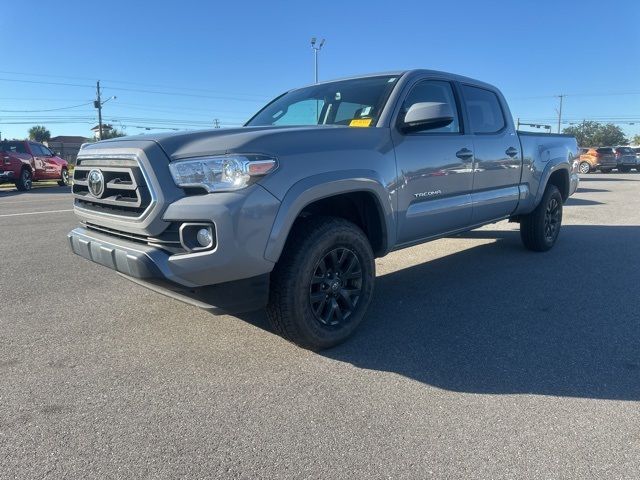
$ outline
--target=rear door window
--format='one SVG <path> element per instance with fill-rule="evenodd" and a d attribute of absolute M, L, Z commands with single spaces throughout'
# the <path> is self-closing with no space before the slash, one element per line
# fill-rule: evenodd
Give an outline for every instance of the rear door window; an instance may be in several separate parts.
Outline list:
<path fill-rule="evenodd" d="M 468 85 L 462 85 L 462 87 L 472 132 L 483 134 L 496 133 L 503 129 L 506 125 L 500 102 L 496 94 L 489 90 Z"/>

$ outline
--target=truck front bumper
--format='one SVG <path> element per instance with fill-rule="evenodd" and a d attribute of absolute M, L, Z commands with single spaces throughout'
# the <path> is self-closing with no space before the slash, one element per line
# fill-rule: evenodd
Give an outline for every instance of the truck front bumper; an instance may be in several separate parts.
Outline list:
<path fill-rule="evenodd" d="M 280 201 L 257 184 L 239 192 L 224 192 L 184 197 L 168 205 L 162 214 L 162 221 L 172 224 L 204 222 L 212 226 L 216 243 L 209 249 L 198 251 L 183 250 L 176 253 L 146 241 L 147 237 L 127 236 L 126 222 L 96 225 L 93 217 L 85 219 L 86 226 L 77 227 L 67 235 L 73 252 L 91 261 L 107 267 L 154 290 L 209 309 L 234 313 L 258 309 L 266 304 L 269 275 L 275 263 L 265 258 L 265 250 Z"/>
<path fill-rule="evenodd" d="M 79 226 L 68 234 L 69 245 L 74 253 L 87 259 L 116 271 L 129 280 L 162 294 L 219 314 L 228 313 L 238 313 L 260 309 L 266 305 L 268 298 L 269 274 L 265 273 L 248 278 L 211 285 L 187 286 L 177 282 L 177 278 L 170 272 L 169 261 L 173 256 L 160 249 L 101 234 Z"/>

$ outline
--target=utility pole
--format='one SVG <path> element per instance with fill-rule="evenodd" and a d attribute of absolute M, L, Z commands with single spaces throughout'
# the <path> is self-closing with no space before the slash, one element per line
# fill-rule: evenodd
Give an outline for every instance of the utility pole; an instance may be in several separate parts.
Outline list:
<path fill-rule="evenodd" d="M 567 95 L 561 94 L 557 97 L 559 97 L 559 109 L 557 110 L 558 114 L 558 118 L 557 133 L 560 133 L 561 127 L 562 116 L 563 98 Z"/>
<path fill-rule="evenodd" d="M 97 81 L 96 94 L 96 99 L 94 102 L 94 107 L 98 109 L 98 114 L 99 134 L 99 140 L 102 140 L 103 136 L 102 113 L 102 107 L 100 87 L 100 81 Z"/>
<path fill-rule="evenodd" d="M 109 97 L 108 99 L 103 102 L 101 99 L 100 81 L 97 81 L 96 88 L 96 100 L 94 100 L 94 106 L 98 111 L 99 140 L 102 140 L 103 136 L 102 110 L 102 106 L 107 102 L 112 99 L 116 99 L 116 96 Z"/>
<path fill-rule="evenodd" d="M 215 118 L 213 122 L 214 124 L 214 128 L 219 129 L 220 127 L 220 123 L 218 118 Z"/>
<path fill-rule="evenodd" d="M 316 37 L 312 37 L 311 40 L 311 46 L 314 52 L 314 58 L 315 70 L 314 68 L 315 76 L 314 74 L 315 79 L 315 83 L 318 83 L 318 54 L 319 52 L 322 48 L 325 42 L 325 39 L 321 39 L 321 40 L 317 46 L 316 45 Z"/>

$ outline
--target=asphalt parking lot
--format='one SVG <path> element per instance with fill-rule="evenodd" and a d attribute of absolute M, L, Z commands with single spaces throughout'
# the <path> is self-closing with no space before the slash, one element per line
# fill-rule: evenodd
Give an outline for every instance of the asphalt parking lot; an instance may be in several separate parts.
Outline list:
<path fill-rule="evenodd" d="M 319 354 L 296 348 L 271 332 L 263 314 L 217 317 L 136 286 L 113 272 L 70 254 L 65 235 L 76 224 L 67 187 L 38 188 L 29 193 L 0 189 L 0 293 L 0 478 L 430 478 L 638 478 L 640 461 L 640 174 L 586 174 L 577 193 L 565 206 L 563 228 L 556 248 L 542 255 L 522 248 L 516 225 L 504 222 L 464 235 L 419 246 L 379 259 L 376 293 L 367 318 L 356 336 L 344 345 Z"/>

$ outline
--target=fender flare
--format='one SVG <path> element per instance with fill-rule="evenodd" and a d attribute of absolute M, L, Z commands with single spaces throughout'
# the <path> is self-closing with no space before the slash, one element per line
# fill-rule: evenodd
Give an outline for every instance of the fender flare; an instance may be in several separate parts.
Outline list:
<path fill-rule="evenodd" d="M 383 250 L 388 252 L 389 246 L 395 245 L 395 217 L 391 198 L 387 189 L 374 171 L 370 170 L 345 170 L 325 173 L 311 176 L 303 179 L 294 184 L 284 196 L 274 221 L 264 254 L 265 258 L 270 261 L 277 262 L 281 254 L 293 224 L 303 209 L 315 201 L 341 194 L 364 191 L 373 194 L 377 202 L 385 237 Z"/>
<path fill-rule="evenodd" d="M 557 171 L 561 170 L 565 170 L 570 183 L 570 176 L 571 168 L 566 158 L 556 158 L 551 160 L 550 160 L 542 172 L 535 198 L 534 199 L 534 206 L 538 206 L 541 201 L 547 186 L 550 176 Z"/>

